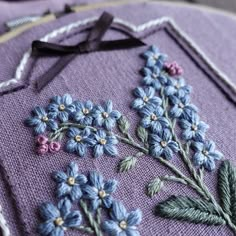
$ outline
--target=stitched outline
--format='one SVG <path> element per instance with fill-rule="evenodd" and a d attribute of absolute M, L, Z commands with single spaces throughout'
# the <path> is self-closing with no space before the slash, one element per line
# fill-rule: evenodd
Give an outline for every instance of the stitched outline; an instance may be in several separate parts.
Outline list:
<path fill-rule="evenodd" d="M 195 42 L 182 30 L 180 28 L 171 17 L 161 17 L 138 26 L 132 24 L 119 18 L 114 18 L 114 23 L 125 27 L 135 33 L 139 33 L 155 26 L 160 26 L 164 24 L 170 25 L 174 30 L 194 51 L 206 64 L 210 70 L 214 72 L 220 80 L 230 88 L 233 93 L 236 93 L 236 85 L 229 79 L 227 75 L 218 68 L 207 56 Z M 62 27 L 53 31 L 40 39 L 46 42 L 53 38 L 54 38 L 61 34 L 68 33 L 73 29 L 76 28 L 87 25 L 96 21 L 99 17 L 92 17 L 81 21 L 81 20 Z M 15 73 L 15 77 L 7 81 L 0 83 L 0 89 L 6 87 L 10 86 L 12 84 L 17 84 L 22 79 L 22 75 L 30 57 L 31 53 L 31 49 L 29 49 L 23 56 L 17 68 Z"/>

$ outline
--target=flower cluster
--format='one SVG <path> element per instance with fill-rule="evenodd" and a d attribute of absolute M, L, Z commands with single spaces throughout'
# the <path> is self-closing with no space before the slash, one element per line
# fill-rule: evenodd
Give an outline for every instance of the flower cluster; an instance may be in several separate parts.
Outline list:
<path fill-rule="evenodd" d="M 210 171 L 215 168 L 215 160 L 221 159 L 222 155 L 221 153 L 215 150 L 215 145 L 213 141 L 205 140 L 205 134 L 209 126 L 202 121 L 201 121 L 198 115 L 198 110 L 196 106 L 192 104 L 190 99 L 191 87 L 185 83 L 185 81 L 181 76 L 184 70 L 175 62 L 171 63 L 167 62 L 167 56 L 162 54 L 154 45 L 143 54 L 146 61 L 146 67 L 142 70 L 144 76 L 143 80 L 144 88 L 139 87 L 134 90 L 134 94 L 136 97 L 131 106 L 138 111 L 141 118 L 140 125 L 149 131 L 149 148 L 150 154 L 154 157 L 162 157 L 170 160 L 174 153 L 178 152 L 179 148 L 179 144 L 173 139 L 174 133 L 174 129 L 173 125 L 177 120 L 182 132 L 181 138 L 182 138 L 186 145 L 191 145 L 194 151 L 193 162 L 196 166 L 203 166 Z"/>
<path fill-rule="evenodd" d="M 73 101 L 71 96 L 68 94 L 61 96 L 56 96 L 51 99 L 50 103 L 46 108 L 36 107 L 33 111 L 31 116 L 25 122 L 27 126 L 33 127 L 36 136 L 37 154 L 44 154 L 48 152 L 54 153 L 60 150 L 60 141 L 66 132 L 68 139 L 66 143 L 65 150 L 70 153 L 74 153 L 81 157 L 85 156 L 89 147 L 93 148 L 94 157 L 99 157 L 105 154 L 111 156 L 116 156 L 118 153 L 116 146 L 118 141 L 112 132 L 112 130 L 121 116 L 120 112 L 113 110 L 113 105 L 110 100 L 101 105 L 95 106 L 91 101 L 81 102 L 77 100 Z"/>
<path fill-rule="evenodd" d="M 111 180 L 105 181 L 102 175 L 92 170 L 88 175 L 88 177 L 78 172 L 78 165 L 72 161 L 67 168 L 66 172 L 60 171 L 54 172 L 52 176 L 57 184 L 57 188 L 56 195 L 59 200 L 57 207 L 51 203 L 43 203 L 40 208 L 40 214 L 44 222 L 39 225 L 38 232 L 43 236 L 63 236 L 65 230 L 72 228 L 75 229 L 81 229 L 86 228 L 80 224 L 82 224 L 82 215 L 80 210 L 71 211 L 73 204 L 82 201 L 89 206 L 89 212 L 84 214 L 95 214 L 100 209 L 106 210 L 110 215 L 110 219 L 102 221 L 100 220 L 102 223 L 95 222 L 107 235 L 116 236 L 122 235 L 126 236 L 133 235 L 139 235 L 137 227 L 141 222 L 142 214 L 139 209 L 128 213 L 122 203 L 113 199 L 112 194 L 117 188 L 117 180 Z M 94 217 L 90 218 L 90 220 Z"/>

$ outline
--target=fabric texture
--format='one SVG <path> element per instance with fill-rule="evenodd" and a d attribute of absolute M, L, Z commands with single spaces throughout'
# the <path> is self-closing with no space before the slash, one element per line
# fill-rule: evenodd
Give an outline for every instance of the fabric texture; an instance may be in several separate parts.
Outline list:
<path fill-rule="evenodd" d="M 1 191 L 0 200 L 9 223 L 12 235 L 37 235 L 35 231 L 39 221 L 38 206 L 45 201 L 55 202 L 54 190 L 56 185 L 50 177 L 53 171 L 64 169 L 72 160 L 77 163 L 82 173 L 86 173 L 91 170 L 97 170 L 107 179 L 116 179 L 120 184 L 119 188 L 113 196 L 121 200 L 131 210 L 139 207 L 143 213 L 143 220 L 139 231 L 142 236 L 153 235 L 232 235 L 228 228 L 223 226 L 211 227 L 163 219 L 153 215 L 153 209 L 157 203 L 173 194 L 180 195 L 184 193 L 194 196 L 196 195 L 187 188 L 172 184 L 168 184 L 160 194 L 151 199 L 145 195 L 145 185 L 156 176 L 170 173 L 152 158 L 141 158 L 136 169 L 129 173 L 117 173 L 116 167 L 119 160 L 127 156 L 132 152 L 131 148 L 122 144 L 118 145 L 119 154 L 118 158 L 103 157 L 95 159 L 89 154 L 85 159 L 80 159 L 75 155 L 62 152 L 52 156 L 40 157 L 34 151 L 34 139 L 30 129 L 24 126 L 23 122 L 33 108 L 37 105 L 45 106 L 52 96 L 70 93 L 74 98 L 82 101 L 91 100 L 96 104 L 111 99 L 115 108 L 132 120 L 131 129 L 133 133 L 139 119 L 138 115 L 129 107 L 133 99 L 132 90 L 140 84 L 142 77 L 138 71 L 144 66 L 144 60 L 140 56 L 147 48 L 146 46 L 133 49 L 103 52 L 96 52 L 76 57 L 55 79 L 39 93 L 34 89 L 34 82 L 55 62 L 55 58 L 43 58 L 35 61 L 33 68 L 28 68 L 31 74 L 24 80 L 30 82 L 30 87 L 0 97 L 1 110 L 0 121 L 0 151 L 1 176 L 0 187 Z M 235 40 L 236 33 L 234 20 L 220 15 L 190 8 L 170 6 L 154 3 L 140 4 L 130 7 L 125 6 L 105 9 L 116 16 L 129 21 L 137 25 L 162 16 L 171 16 L 201 47 L 222 70 L 235 82 L 236 69 L 233 65 L 235 58 Z M 235 163 L 236 138 L 236 112 L 235 108 L 200 68 L 192 61 L 190 57 L 165 30 L 160 30 L 146 37 L 146 43 L 157 45 L 161 51 L 168 54 L 171 60 L 177 61 L 185 71 L 184 76 L 188 84 L 193 87 L 192 102 L 199 107 L 201 119 L 211 126 L 207 136 L 215 141 L 218 148 L 224 155 L 228 159 Z M 99 16 L 104 9 L 68 15 L 58 20 L 32 29 L 0 46 L 0 82 L 12 77 L 22 55 L 30 46 L 32 41 L 41 37 L 54 29 L 71 22 L 93 16 Z M 71 45 L 83 40 L 87 37 L 87 31 L 80 34 L 76 30 L 68 35 L 61 36 L 53 41 Z M 206 173 L 205 180 L 211 191 L 216 194 L 216 173 Z M 109 40 L 124 37 L 120 32 L 112 30 L 105 37 Z M 73 231 L 67 231 L 66 235 L 71 236 L 79 234 Z M 173 162 L 180 166 L 178 158 L 174 158 Z M 28 5 L 29 10 L 33 7 Z"/>

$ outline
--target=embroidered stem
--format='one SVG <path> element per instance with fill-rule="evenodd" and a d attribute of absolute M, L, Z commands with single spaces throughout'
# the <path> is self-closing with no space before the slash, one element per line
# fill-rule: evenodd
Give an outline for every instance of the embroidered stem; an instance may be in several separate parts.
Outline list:
<path fill-rule="evenodd" d="M 85 226 L 81 225 L 81 226 L 74 228 L 76 229 L 89 234 L 94 234 L 94 230 L 92 228 Z"/>
<path fill-rule="evenodd" d="M 97 212 L 96 217 L 98 225 L 101 225 L 101 219 L 102 215 L 101 214 L 102 208 L 98 207 L 100 208 L 98 208 L 96 214 Z"/>
<path fill-rule="evenodd" d="M 80 200 L 80 205 L 84 212 L 86 216 L 87 217 L 90 224 L 92 228 L 93 228 L 96 235 L 97 236 L 103 236 L 103 234 L 99 227 L 99 223 L 94 219 L 94 217 L 88 209 L 88 207 L 86 203 L 82 200 Z"/>

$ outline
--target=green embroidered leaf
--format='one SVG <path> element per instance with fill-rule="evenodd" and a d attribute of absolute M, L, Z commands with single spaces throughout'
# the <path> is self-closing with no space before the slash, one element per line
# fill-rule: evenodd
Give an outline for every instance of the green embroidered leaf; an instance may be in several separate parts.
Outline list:
<path fill-rule="evenodd" d="M 130 124 L 128 120 L 125 116 L 121 116 L 117 123 L 118 123 L 118 127 L 121 132 L 123 133 L 127 133 L 128 129 L 129 131 Z"/>
<path fill-rule="evenodd" d="M 123 160 L 120 162 L 119 169 L 120 172 L 126 172 L 134 168 L 136 164 L 137 160 L 137 158 L 132 156 L 129 156 L 127 157 Z"/>
<path fill-rule="evenodd" d="M 198 224 L 199 223 L 203 223 L 209 225 L 221 225 L 226 224 L 225 220 L 217 213 L 215 209 L 213 204 L 208 202 L 204 200 L 187 197 L 181 196 L 171 196 L 170 198 L 158 204 L 156 208 L 156 214 L 161 217 L 172 219 L 187 221 L 189 222 Z"/>
<path fill-rule="evenodd" d="M 148 196 L 152 197 L 156 194 L 159 193 L 162 188 L 164 184 L 164 182 L 158 177 L 154 179 L 148 184 L 147 188 L 147 192 Z"/>
<path fill-rule="evenodd" d="M 218 190 L 220 198 L 220 202 L 223 209 L 230 217 L 233 223 L 236 224 L 236 168 L 228 161 L 224 161 L 221 165 L 219 170 L 218 177 Z"/>
<path fill-rule="evenodd" d="M 148 140 L 148 133 L 146 129 L 141 126 L 138 126 L 137 131 L 136 129 L 137 135 L 143 143 L 146 143 Z"/>

